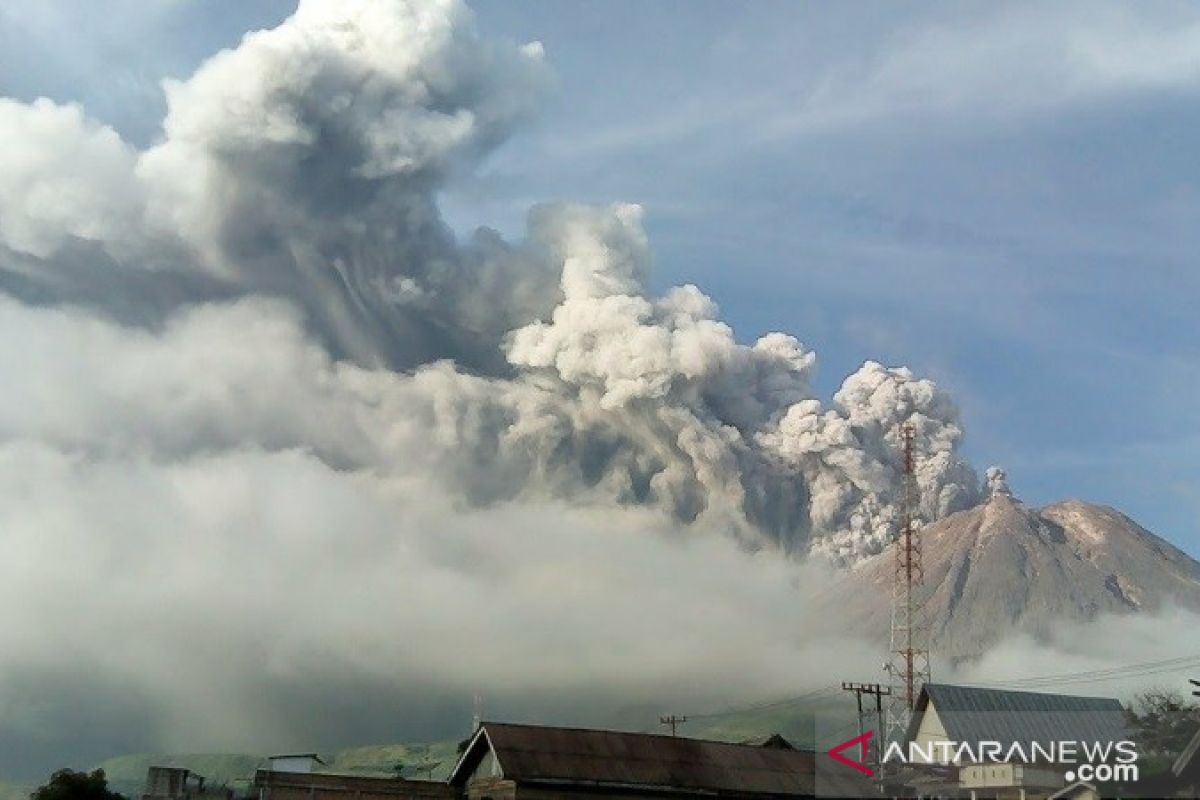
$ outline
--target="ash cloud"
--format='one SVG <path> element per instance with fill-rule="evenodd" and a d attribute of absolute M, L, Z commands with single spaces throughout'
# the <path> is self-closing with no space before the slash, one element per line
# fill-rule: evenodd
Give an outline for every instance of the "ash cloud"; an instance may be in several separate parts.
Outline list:
<path fill-rule="evenodd" d="M 709 298 L 692 285 L 650 297 L 644 282 L 652 260 L 637 205 L 535 207 L 520 242 L 485 229 L 460 242 L 439 216 L 436 193 L 510 135 L 552 83 L 539 46 L 487 42 L 459 1 L 304 0 L 289 20 L 209 59 L 190 79 L 165 83 L 168 109 L 159 141 L 140 151 L 75 106 L 0 100 L 0 333 L 0 463 L 6 559 L 0 597 L 22 614 L 0 651 L 71 660 L 89 673 L 137 684 L 155 711 L 161 747 L 226 746 L 323 746 L 322 734 L 249 700 L 309 677 L 320 695 L 328 670 L 359 677 L 397 704 L 417 685 L 469 693 L 481 672 L 508 698 L 599 685 L 660 698 L 685 673 L 699 694 L 789 686 L 812 652 L 788 631 L 801 613 L 797 582 L 806 568 L 774 553 L 852 561 L 880 550 L 895 526 L 901 425 L 915 425 L 922 514 L 931 520 L 980 500 L 976 473 L 956 455 L 962 432 L 954 402 L 931 381 L 869 361 L 825 404 L 810 389 L 816 355 L 782 332 L 741 344 Z M 142 719 L 141 701 L 114 719 Z M 0 657 L 2 674 L 25 666 Z M 200 659 L 193 643 L 216 643 Z"/>
<path fill-rule="evenodd" d="M 712 517 L 745 542 L 850 559 L 879 550 L 893 524 L 898 427 L 907 420 L 917 425 L 923 509 L 930 519 L 978 501 L 978 478 L 955 454 L 961 435 L 953 402 L 932 383 L 869 363 L 849 378 L 827 408 L 808 389 L 816 357 L 791 336 L 773 333 L 750 345 L 739 344 L 710 299 L 692 285 L 648 298 L 644 281 L 651 261 L 638 206 L 534 208 L 525 240 L 512 244 L 486 229 L 460 244 L 438 214 L 436 191 L 509 135 L 550 83 L 539 45 L 512 46 L 483 41 L 460 3 L 303 3 L 289 20 L 209 59 L 190 79 L 165 83 L 168 105 L 161 141 L 140 153 L 74 106 L 3 101 L 0 124 L 10 141 L 0 182 L 0 235 L 5 246 L 3 285 L 27 301 L 77 305 L 169 340 L 180 327 L 200 303 L 239 303 L 238 298 L 275 297 L 302 315 L 304 329 L 340 367 L 402 375 L 408 416 L 426 417 L 440 434 L 428 459 L 473 505 L 532 496 L 658 507 L 685 523 Z M 365 460 L 332 440 L 321 449 L 348 466 L 398 460 L 408 444 L 393 440 Z M 249 425 L 229 439 L 306 446 L 321 432 L 285 431 L 276 421 L 264 438 Z"/>

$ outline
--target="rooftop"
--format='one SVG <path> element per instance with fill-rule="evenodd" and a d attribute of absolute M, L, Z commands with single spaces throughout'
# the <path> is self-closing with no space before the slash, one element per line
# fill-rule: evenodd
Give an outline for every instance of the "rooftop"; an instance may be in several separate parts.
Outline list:
<path fill-rule="evenodd" d="M 1115 698 L 1088 697 L 941 684 L 927 684 L 921 691 L 908 733 L 911 741 L 926 707 L 932 702 L 950 740 L 962 742 L 977 742 L 987 740 L 1022 743 L 1062 741 L 1117 741 L 1128 737 L 1123 708 Z"/>
<path fill-rule="evenodd" d="M 816 778 L 816 755 L 810 751 L 717 742 L 656 734 L 551 727 L 489 722 L 480 726 L 451 775 L 450 783 L 463 786 L 489 750 L 495 755 L 504 780 L 555 785 L 629 787 L 700 791 L 721 795 L 757 795 L 777 797 L 813 795 Z M 847 794 L 860 794 L 871 786 L 846 778 L 855 784 Z"/>

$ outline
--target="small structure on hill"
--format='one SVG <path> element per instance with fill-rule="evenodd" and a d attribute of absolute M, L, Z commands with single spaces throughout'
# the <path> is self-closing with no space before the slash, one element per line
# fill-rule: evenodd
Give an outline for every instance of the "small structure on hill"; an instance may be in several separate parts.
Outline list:
<path fill-rule="evenodd" d="M 268 758 L 270 771 L 276 772 L 299 773 L 307 773 L 318 772 L 327 765 L 316 753 L 303 753 L 301 754 L 289 754 L 273 755 Z"/>
<path fill-rule="evenodd" d="M 186 768 L 170 766 L 150 766 L 148 770 L 142 800 L 231 800 L 232 791 L 224 787 L 206 787 L 206 779 Z"/>

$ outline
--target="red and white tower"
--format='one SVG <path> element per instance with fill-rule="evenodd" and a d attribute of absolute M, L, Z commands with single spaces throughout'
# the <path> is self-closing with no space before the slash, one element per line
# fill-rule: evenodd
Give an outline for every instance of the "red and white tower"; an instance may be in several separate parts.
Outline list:
<path fill-rule="evenodd" d="M 930 678 L 930 663 L 928 647 L 928 627 L 924 612 L 922 548 L 919 533 L 919 492 L 915 475 L 914 446 L 915 430 L 911 423 L 905 423 L 901 430 L 903 449 L 903 477 L 900 526 L 893 544 L 895 562 L 891 609 L 890 656 L 886 667 L 892 687 L 886 722 L 886 735 L 889 740 L 901 740 L 908 727 L 916 701 L 922 686 Z"/>

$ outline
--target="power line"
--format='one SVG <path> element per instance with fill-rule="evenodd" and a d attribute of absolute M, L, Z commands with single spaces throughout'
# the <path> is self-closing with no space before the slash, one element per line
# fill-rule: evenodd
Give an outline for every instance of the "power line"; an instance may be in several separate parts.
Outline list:
<path fill-rule="evenodd" d="M 1200 654 L 1132 664 L 1107 668 L 1030 677 L 1005 681 L 994 681 L 987 685 L 1006 686 L 1041 686 L 1080 683 L 1088 683 L 1157 674 L 1173 671 L 1189 665 L 1200 663 Z"/>
<path fill-rule="evenodd" d="M 1200 654 L 1196 654 L 1167 659 L 1129 664 L 1119 666 L 1052 674 L 983 682 L 975 682 L 979 685 L 1025 685 L 1045 683 L 1050 684 L 1081 680 L 1104 679 L 1111 677 L 1118 677 L 1145 672 L 1156 673 L 1200 663 Z"/>
<path fill-rule="evenodd" d="M 817 699 L 825 695 L 833 695 L 841 691 L 839 685 L 828 685 L 803 694 L 773 701 L 768 701 L 742 706 L 733 707 L 717 712 L 711 712 L 703 714 L 692 714 L 688 716 L 692 721 L 699 720 L 726 717 L 749 712 L 769 710 L 797 704 Z"/>
<path fill-rule="evenodd" d="M 876 730 L 882 729 L 884 722 L 882 702 L 883 697 L 892 695 L 891 687 L 884 687 L 877 683 L 843 682 L 841 687 L 843 691 L 852 692 L 856 697 L 858 732 L 860 738 L 865 733 L 863 695 L 874 697 Z M 871 743 L 869 759 L 871 763 L 879 763 L 879 747 L 880 743 L 878 738 Z"/>
<path fill-rule="evenodd" d="M 1077 683 L 1087 683 L 1165 673 L 1194 664 L 1200 664 L 1200 653 L 1192 655 L 1153 661 L 1142 662 L 1107 668 L 1033 676 L 1018 679 L 982 682 L 977 684 L 986 687 L 1008 688 L 1015 687 L 1039 687 Z M 832 684 L 795 696 L 729 708 L 721 711 L 687 715 L 689 720 L 696 721 L 732 716 L 749 712 L 770 710 L 799 704 L 838 694 L 841 690 L 840 685 Z"/>

